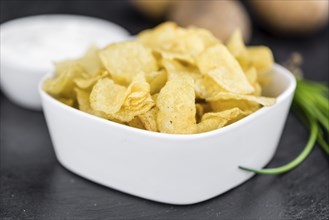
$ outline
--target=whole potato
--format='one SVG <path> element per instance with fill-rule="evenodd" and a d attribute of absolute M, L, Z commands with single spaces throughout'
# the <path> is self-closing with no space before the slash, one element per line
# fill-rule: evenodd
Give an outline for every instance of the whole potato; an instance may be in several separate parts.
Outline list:
<path fill-rule="evenodd" d="M 155 18 L 158 19 L 164 17 L 164 16 L 168 10 L 171 3 L 170 0 L 131 0 L 132 3 L 136 8 L 147 16 L 151 18 Z"/>
<path fill-rule="evenodd" d="M 246 11 L 241 3 L 237 1 L 225 0 L 219 1 L 181 1 L 174 4 L 168 13 L 169 19 L 172 20 L 182 26 L 192 25 L 203 28 L 209 29 L 216 36 L 220 39 L 224 41 L 228 39 L 231 36 L 235 29 L 240 28 L 243 35 L 245 42 L 250 38 L 251 31 L 250 20 L 248 15 Z"/>
<path fill-rule="evenodd" d="M 252 7 L 258 16 L 261 22 L 271 31 L 277 31 L 290 34 L 297 34 L 310 33 L 315 31 L 327 24 L 328 20 L 329 4 L 328 0 L 280 0 L 271 1 L 257 0 L 252 0 L 251 3 Z"/>

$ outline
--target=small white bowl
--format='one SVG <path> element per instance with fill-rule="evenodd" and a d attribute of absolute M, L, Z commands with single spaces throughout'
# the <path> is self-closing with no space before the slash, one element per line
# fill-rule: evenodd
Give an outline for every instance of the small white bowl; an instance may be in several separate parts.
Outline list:
<path fill-rule="evenodd" d="M 273 82 L 264 89 L 265 94 L 277 97 L 277 102 L 274 106 L 263 108 L 241 120 L 226 127 L 205 133 L 190 135 L 178 135 L 158 133 L 137 129 L 109 121 L 83 112 L 65 105 L 53 98 L 42 90 L 42 85 L 47 76 L 39 83 L 39 90 L 46 119 L 58 160 L 64 167 L 81 176 L 98 183 L 129 194 L 160 202 L 181 205 L 197 203 L 219 195 L 237 186 L 250 178 L 254 174 L 238 169 L 239 165 L 261 168 L 270 161 L 275 151 L 281 135 L 293 96 L 296 84 L 294 76 L 287 69 L 275 64 L 271 73 L 273 78 Z"/>
<path fill-rule="evenodd" d="M 45 74 L 53 71 L 53 62 L 78 57 L 82 55 L 88 47 L 92 44 L 102 47 L 112 42 L 125 40 L 130 35 L 127 31 L 121 27 L 108 21 L 96 18 L 74 15 L 39 15 L 11 20 L 0 25 L 1 31 L 1 88 L 5 95 L 15 103 L 24 107 L 37 110 L 41 109 L 41 101 L 38 92 L 38 83 Z"/>

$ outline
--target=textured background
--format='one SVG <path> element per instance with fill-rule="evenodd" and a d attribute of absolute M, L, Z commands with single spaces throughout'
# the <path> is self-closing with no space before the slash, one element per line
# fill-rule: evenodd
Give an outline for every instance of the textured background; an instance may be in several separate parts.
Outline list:
<path fill-rule="evenodd" d="M 328 160 L 317 146 L 310 157 L 298 168 L 287 174 L 279 176 L 256 176 L 244 184 L 220 196 L 205 202 L 189 206 L 175 206 L 152 202 L 135 197 L 95 184 L 72 173 L 63 168 L 56 160 L 44 118 L 43 113 L 23 109 L 11 103 L 1 93 L 0 138 L 0 218 L 5 219 L 300 219 L 328 219 L 329 213 L 329 171 Z M 54 1 L 14 0 L 1 0 L 1 23 L 14 18 L 38 14 L 53 13 L 81 14 L 103 18 L 119 24 L 129 30 L 131 34 L 135 34 L 144 29 L 152 27 L 160 22 L 151 22 L 145 19 L 124 1 L 88 0 L 89 1 L 59 0 Z M 307 78 L 314 80 L 328 82 L 328 28 L 307 39 L 288 39 L 272 36 L 255 25 L 251 44 L 266 44 L 272 48 L 277 62 L 281 62 L 287 59 L 292 52 L 296 51 L 301 53 L 305 59 L 303 69 Z M 294 116 L 290 114 L 276 155 L 269 167 L 278 166 L 292 159 L 301 151 L 307 140 L 308 133 Z"/>

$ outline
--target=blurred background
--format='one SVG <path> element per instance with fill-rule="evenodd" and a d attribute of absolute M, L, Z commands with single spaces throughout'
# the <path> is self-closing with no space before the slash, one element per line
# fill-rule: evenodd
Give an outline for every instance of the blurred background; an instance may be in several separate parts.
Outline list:
<path fill-rule="evenodd" d="M 307 78 L 315 80 L 328 82 L 328 25 L 328 1 L 324 0 L 300 1 L 203 1 L 177 1 L 159 0 L 155 1 L 127 0 L 116 1 L 96 0 L 46 0 L 1 0 L 1 23 L 20 17 L 43 14 L 74 14 L 91 16 L 101 18 L 118 24 L 125 28 L 133 35 L 145 29 L 150 28 L 166 20 L 172 20 L 184 26 L 189 25 L 196 25 L 210 29 L 215 35 L 225 40 L 237 26 L 241 29 L 248 44 L 255 45 L 261 44 L 268 45 L 273 50 L 277 63 L 284 62 L 294 52 L 300 53 L 304 61 L 302 67 Z"/>

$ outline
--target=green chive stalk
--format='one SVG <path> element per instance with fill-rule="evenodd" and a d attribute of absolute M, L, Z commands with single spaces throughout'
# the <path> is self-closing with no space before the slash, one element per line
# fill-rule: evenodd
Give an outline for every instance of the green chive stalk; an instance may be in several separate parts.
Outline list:
<path fill-rule="evenodd" d="M 298 66 L 301 64 L 301 58 L 299 54 L 293 54 L 291 60 L 285 65 L 289 69 L 296 75 L 297 85 L 292 105 L 292 110 L 295 114 L 308 129 L 310 133 L 308 141 L 302 152 L 292 161 L 282 166 L 274 168 L 255 169 L 242 166 L 239 166 L 240 169 L 258 174 L 265 174 L 272 175 L 285 173 L 295 168 L 303 162 L 311 153 L 317 143 L 328 157 L 329 155 L 329 143 L 328 139 L 329 135 L 329 89 L 327 85 L 320 83 L 306 80 L 302 78 L 302 73 Z"/>

